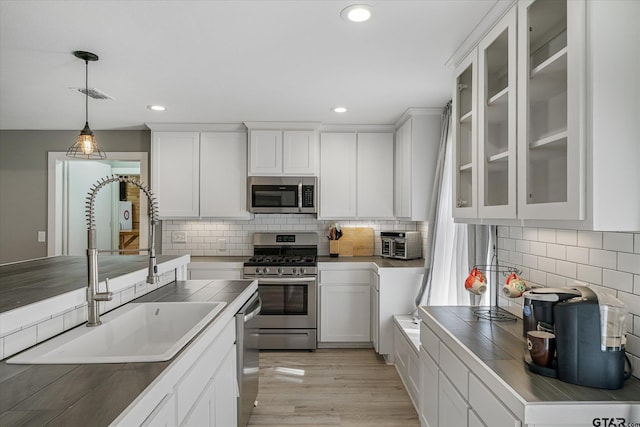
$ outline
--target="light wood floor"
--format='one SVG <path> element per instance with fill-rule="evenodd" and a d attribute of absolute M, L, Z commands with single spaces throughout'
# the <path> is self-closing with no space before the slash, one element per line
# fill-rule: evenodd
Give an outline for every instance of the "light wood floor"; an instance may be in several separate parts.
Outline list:
<path fill-rule="evenodd" d="M 260 356 L 260 370 L 258 403 L 249 421 L 249 426 L 356 426 L 419 427 L 419 420 L 405 389 L 394 366 L 385 364 L 382 358 L 371 349 L 320 349 L 314 352 L 298 351 L 293 352 L 275 351 L 261 351 Z"/>

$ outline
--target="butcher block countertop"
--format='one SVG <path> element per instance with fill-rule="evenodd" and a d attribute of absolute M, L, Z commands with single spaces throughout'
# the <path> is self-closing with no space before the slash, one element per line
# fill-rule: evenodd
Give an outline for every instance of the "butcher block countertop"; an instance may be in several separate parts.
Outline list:
<path fill-rule="evenodd" d="M 171 360 L 163 362 L 100 364 L 20 365 L 8 364 L 4 361 L 0 362 L 0 425 L 105 426 L 114 420 L 182 353 L 184 348 Z M 230 311 L 237 311 L 243 302 L 239 297 L 245 300 L 258 288 L 251 280 L 194 280 L 173 282 L 148 294 L 133 302 L 171 301 L 224 301 L 228 304 L 211 322 L 215 322 Z M 191 340 L 197 340 L 198 335 Z"/>

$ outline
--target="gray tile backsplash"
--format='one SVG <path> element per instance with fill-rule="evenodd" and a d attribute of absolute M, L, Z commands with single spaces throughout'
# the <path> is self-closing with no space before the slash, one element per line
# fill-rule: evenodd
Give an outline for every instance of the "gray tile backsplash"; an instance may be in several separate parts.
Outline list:
<path fill-rule="evenodd" d="M 572 286 L 578 281 L 598 290 L 611 293 L 624 302 L 629 314 L 627 321 L 628 338 L 627 343 L 627 352 L 634 364 L 634 376 L 640 377 L 640 233 L 599 232 L 528 227 L 515 227 L 499 226 L 498 231 L 498 257 L 501 261 L 517 266 L 522 272 L 522 277 L 529 285 L 552 286 Z M 499 299 L 499 305 L 520 317 L 522 313 L 522 298 L 512 299 L 506 298 L 501 295 Z"/>

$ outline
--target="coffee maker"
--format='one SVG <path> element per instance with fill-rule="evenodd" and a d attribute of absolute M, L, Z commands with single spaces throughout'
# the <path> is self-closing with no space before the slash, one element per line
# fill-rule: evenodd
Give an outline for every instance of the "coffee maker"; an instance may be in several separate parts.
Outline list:
<path fill-rule="evenodd" d="M 523 332 L 526 338 L 529 330 L 545 331 L 555 335 L 555 356 L 547 366 L 541 366 L 533 362 L 528 350 L 525 350 L 525 363 L 531 372 L 555 378 L 573 384 L 605 389 L 617 389 L 623 387 L 625 376 L 625 321 L 626 313 L 623 302 L 608 294 L 598 293 L 584 286 L 561 288 L 537 288 L 524 293 L 525 303 L 523 307 Z"/>

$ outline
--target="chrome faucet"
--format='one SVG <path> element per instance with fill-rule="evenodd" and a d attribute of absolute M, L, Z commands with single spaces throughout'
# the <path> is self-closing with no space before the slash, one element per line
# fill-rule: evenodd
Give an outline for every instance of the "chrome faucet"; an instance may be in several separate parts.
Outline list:
<path fill-rule="evenodd" d="M 150 221 L 149 248 L 140 250 L 149 252 L 148 274 L 146 282 L 150 284 L 157 284 L 159 280 L 155 254 L 155 227 L 157 223 L 157 202 L 149 187 L 144 185 L 136 180 L 125 176 L 112 176 L 101 179 L 90 188 L 85 207 L 88 227 L 88 246 L 87 253 L 88 275 L 87 297 L 88 315 L 87 327 L 91 327 L 101 325 L 98 301 L 111 301 L 113 296 L 108 287 L 108 278 L 106 282 L 106 292 L 98 292 L 98 252 L 119 252 L 122 250 L 98 250 L 95 223 L 95 198 L 99 190 L 108 184 L 116 182 L 125 182 L 136 186 L 147 196 Z"/>

